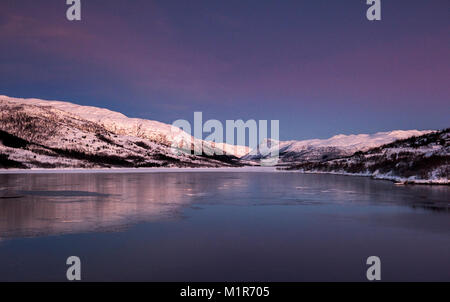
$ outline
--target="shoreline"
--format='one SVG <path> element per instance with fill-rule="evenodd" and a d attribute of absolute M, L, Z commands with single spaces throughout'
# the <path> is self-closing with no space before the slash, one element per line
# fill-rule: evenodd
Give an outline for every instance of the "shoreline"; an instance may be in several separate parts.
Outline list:
<path fill-rule="evenodd" d="M 332 172 L 318 171 L 287 170 L 282 169 L 278 166 L 271 167 L 251 166 L 246 167 L 221 167 L 217 168 L 211 167 L 206 167 L 192 168 L 194 167 L 180 168 L 176 167 L 170 168 L 162 168 L 158 167 L 152 168 L 95 168 L 91 169 L 81 168 L 66 168 L 44 169 L 39 168 L 27 169 L 0 169 L 0 175 L 15 175 L 38 174 L 99 174 L 116 173 L 120 174 L 135 173 L 190 173 L 194 172 L 209 173 L 216 173 L 220 172 L 225 173 L 289 173 L 312 174 L 322 174 L 348 176 L 359 177 L 369 177 L 375 180 L 384 180 L 393 182 L 399 185 L 442 185 L 446 186 L 450 185 L 450 180 L 446 180 L 440 179 L 436 180 L 430 179 L 415 179 L 384 175 L 377 175 L 361 173 Z"/>
<path fill-rule="evenodd" d="M 201 172 L 247 172 L 256 173 L 283 172 L 276 169 L 276 167 L 256 167 L 223 167 L 217 168 L 207 167 L 191 168 L 193 167 L 185 168 L 180 168 L 176 167 L 170 168 L 162 168 L 158 167 L 154 168 L 95 168 L 91 169 L 81 168 L 66 168 L 44 169 L 37 168 L 33 169 L 0 169 L 0 175 L 23 174 L 87 174 L 91 173 L 95 174 L 110 173 L 178 173 Z"/>
<path fill-rule="evenodd" d="M 393 182 L 398 185 L 437 185 L 450 186 L 450 180 L 445 180 L 437 179 L 439 180 L 427 179 L 421 179 L 403 178 L 395 176 L 381 175 L 377 175 L 365 173 L 358 173 L 336 172 L 314 171 L 289 170 L 286 172 L 296 172 L 304 174 L 319 174 L 336 175 L 358 177 L 369 177 L 375 180 L 384 180 Z"/>

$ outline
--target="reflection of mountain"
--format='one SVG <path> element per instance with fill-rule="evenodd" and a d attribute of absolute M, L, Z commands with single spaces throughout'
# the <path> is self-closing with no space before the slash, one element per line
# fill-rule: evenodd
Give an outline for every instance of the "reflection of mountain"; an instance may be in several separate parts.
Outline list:
<path fill-rule="evenodd" d="M 249 177 L 239 178 L 212 172 L 217 178 L 208 173 L 134 173 L 40 174 L 24 174 L 0 175 L 0 238 L 37 236 L 98 231 L 118 230 L 141 221 L 159 221 L 169 219 L 179 219 L 183 217 L 181 211 L 194 203 L 216 203 L 217 195 L 230 195 L 230 204 L 239 199 L 239 193 L 230 192 L 237 189 L 243 190 L 248 187 Z"/>
<path fill-rule="evenodd" d="M 20 184 L 18 177 L 1 175 L 2 185 L 9 188 L 8 191 L 23 196 L 19 198 L 8 198 L 0 200 L 0 232 L 3 237 L 14 236 L 36 236 L 42 234 L 54 234 L 84 232 L 105 229 L 112 229 L 126 225 L 129 221 L 152 220 L 157 220 L 169 217 L 177 217 L 179 208 L 190 203 L 191 195 L 196 193 L 196 185 L 191 183 L 185 188 L 180 184 L 169 174 L 164 174 L 159 177 L 139 177 L 133 174 L 117 176 L 116 175 L 100 176 L 96 174 L 73 174 L 71 175 L 47 175 L 21 176 L 31 180 L 25 185 Z M 189 176 L 186 174 L 186 183 Z"/>
<path fill-rule="evenodd" d="M 197 172 L 199 173 L 136 173 L 42 174 L 26 174 L 0 175 L 0 237 L 7 238 L 54 235 L 61 234 L 100 231 L 115 231 L 139 222 L 170 220 L 184 218 L 186 208 L 205 205 L 236 206 L 307 206 L 310 211 L 312 206 L 341 206 L 376 204 L 394 204 L 449 212 L 448 187 L 428 186 L 398 187 L 389 182 L 376 181 L 366 178 L 356 178 L 331 175 L 305 175 L 297 173 L 220 173 Z"/>

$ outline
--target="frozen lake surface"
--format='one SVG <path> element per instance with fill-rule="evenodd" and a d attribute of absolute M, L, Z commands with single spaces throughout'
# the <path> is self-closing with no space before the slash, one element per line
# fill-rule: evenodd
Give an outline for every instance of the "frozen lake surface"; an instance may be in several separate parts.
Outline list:
<path fill-rule="evenodd" d="M 392 182 L 360 177 L 290 173 L 273 173 L 273 169 L 246 168 L 214 170 L 205 169 L 145 170 L 54 171 L 23 173 L 15 171 L 0 175 L 0 281 L 64 281 L 66 277 L 66 259 L 70 256 L 80 256 L 82 263 L 83 281 L 366 281 L 366 259 L 370 256 L 380 256 L 382 263 L 382 281 L 433 280 L 450 282 L 450 186 L 396 186 Z"/>

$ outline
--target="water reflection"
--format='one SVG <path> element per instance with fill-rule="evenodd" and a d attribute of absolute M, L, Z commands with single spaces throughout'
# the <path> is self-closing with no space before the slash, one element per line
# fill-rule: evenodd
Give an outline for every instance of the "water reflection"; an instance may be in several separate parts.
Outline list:
<path fill-rule="evenodd" d="M 7 238 L 99 231 L 110 231 L 121 230 L 136 222 L 175 219 L 182 219 L 184 208 L 220 204 L 242 206 L 284 205 L 283 206 L 320 205 L 405 205 L 409 207 L 434 210 L 449 213 L 450 193 L 449 187 L 431 186 L 412 186 L 398 187 L 389 182 L 362 178 L 327 175 L 305 175 L 294 173 L 203 173 L 97 174 L 41 174 L 19 175 L 0 175 L 0 237 Z"/>
<path fill-rule="evenodd" d="M 190 191 L 185 191 L 175 182 L 181 179 L 170 175 L 162 175 L 158 177 L 143 177 L 136 175 L 69 174 L 53 175 L 4 175 L 0 177 L 4 188 L 4 198 L 0 200 L 0 230 L 3 237 L 18 236 L 33 236 L 45 234 L 56 234 L 74 232 L 94 231 L 104 229 L 122 227 L 132 221 L 160 219 L 166 217 L 179 215 L 178 209 L 181 205 L 190 203 L 190 197 L 185 193 L 195 190 L 195 185 L 189 187 Z M 188 180 L 180 176 L 183 183 Z"/>

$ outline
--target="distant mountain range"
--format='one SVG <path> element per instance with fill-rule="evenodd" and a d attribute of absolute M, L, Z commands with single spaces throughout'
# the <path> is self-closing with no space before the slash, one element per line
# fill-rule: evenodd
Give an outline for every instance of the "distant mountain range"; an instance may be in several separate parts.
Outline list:
<path fill-rule="evenodd" d="M 373 134 L 345 135 L 338 135 L 328 139 L 317 139 L 297 141 L 283 141 L 279 142 L 272 140 L 265 140 L 259 147 L 243 157 L 244 160 L 260 160 L 269 157 L 272 152 L 278 148 L 281 163 L 305 162 L 314 161 L 323 161 L 352 155 L 356 152 L 361 151 L 366 151 L 372 148 L 377 147 L 396 141 L 396 140 L 409 138 L 415 136 L 420 136 L 433 131 L 425 131 L 411 130 L 407 131 L 397 130 L 396 131 L 384 132 Z M 265 150 L 264 155 L 258 150 Z"/>

